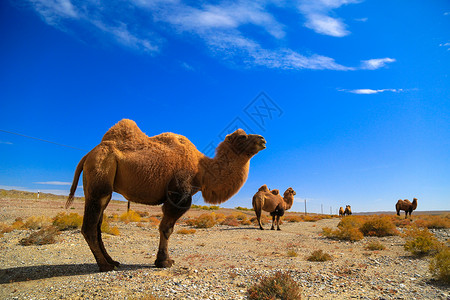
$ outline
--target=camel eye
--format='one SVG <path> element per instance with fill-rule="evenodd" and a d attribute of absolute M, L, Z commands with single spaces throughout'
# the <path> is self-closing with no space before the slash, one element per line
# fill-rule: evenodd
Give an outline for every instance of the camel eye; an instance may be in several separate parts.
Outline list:
<path fill-rule="evenodd" d="M 247 136 L 245 135 L 240 135 L 239 137 L 238 135 L 238 140 L 241 141 L 248 139 L 247 138 Z"/>

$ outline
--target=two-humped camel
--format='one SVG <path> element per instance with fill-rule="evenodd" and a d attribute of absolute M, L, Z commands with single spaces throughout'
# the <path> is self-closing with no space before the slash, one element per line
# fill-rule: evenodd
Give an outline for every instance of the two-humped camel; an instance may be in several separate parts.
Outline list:
<path fill-rule="evenodd" d="M 102 222 L 103 212 L 110 200 L 113 191 L 122 194 L 128 201 L 151 205 L 162 204 L 163 216 L 159 227 L 160 239 L 159 248 L 155 262 L 156 267 L 171 267 L 174 261 L 169 258 L 168 241 L 176 221 L 190 208 L 193 195 L 201 190 L 205 202 L 215 204 L 222 203 L 238 192 L 247 179 L 250 159 L 265 147 L 266 140 L 260 135 L 246 134 L 241 128 L 226 136 L 225 140 L 217 146 L 215 158 L 209 158 L 200 152 L 186 137 L 172 133 L 164 133 L 150 138 L 140 130 L 134 121 L 125 119 L 120 121 L 106 132 L 100 144 L 83 157 L 77 166 L 66 207 L 69 207 L 73 199 L 81 172 L 83 172 L 83 185 L 85 197 L 85 212 L 81 231 L 89 246 L 101 271 L 114 270 L 120 264 L 110 257 L 104 246 L 100 230 Z"/>
<path fill-rule="evenodd" d="M 277 230 L 281 230 L 279 226 L 280 221 L 280 217 L 284 215 L 284 212 L 292 207 L 294 199 L 296 192 L 290 187 L 286 190 L 283 197 L 279 194 L 279 190 L 275 189 L 270 191 L 267 185 L 262 185 L 259 189 L 257 193 L 253 196 L 252 203 L 257 219 L 259 225 L 261 230 L 264 230 L 260 221 L 262 210 L 269 212 L 272 217 L 272 225 L 271 230 L 274 230 L 275 218 L 276 220 Z"/>
<path fill-rule="evenodd" d="M 351 207 L 350 205 L 346 205 L 346 207 L 344 211 L 344 215 L 343 213 L 344 217 L 346 214 L 347 216 L 352 215 Z"/>
<path fill-rule="evenodd" d="M 397 215 L 400 216 L 400 212 L 401 210 L 405 211 L 405 220 L 407 217 L 409 212 L 409 216 L 411 217 L 411 213 L 417 208 L 418 201 L 417 198 L 413 198 L 413 202 L 411 203 L 408 199 L 402 200 L 401 199 L 396 203 L 396 207 Z"/>

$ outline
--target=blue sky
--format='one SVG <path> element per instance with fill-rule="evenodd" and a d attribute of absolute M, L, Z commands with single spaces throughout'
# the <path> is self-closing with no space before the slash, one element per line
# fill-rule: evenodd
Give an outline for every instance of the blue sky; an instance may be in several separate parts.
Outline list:
<path fill-rule="evenodd" d="M 146 1 L 142 0 L 112 1 L 35 0 L 35 1 L 0 1 L 0 158 L 0 188 L 68 194 L 76 164 L 84 154 L 98 144 L 106 130 L 122 118 L 131 118 L 150 136 L 169 131 L 185 135 L 208 155 L 224 134 L 238 126 L 267 138 L 267 148 L 252 159 L 249 178 L 239 193 L 222 206 L 251 206 L 251 198 L 262 184 L 283 190 L 291 186 L 298 192 L 293 211 L 303 211 L 305 197 L 310 212 L 336 212 L 339 206 L 350 204 L 354 211 L 393 210 L 397 199 L 418 197 L 418 210 L 450 210 L 450 58 L 450 3 L 446 1 L 355 1 L 351 0 L 245 1 Z M 11 134 L 4 131 L 17 133 L 72 147 L 76 149 Z M 196 204 L 203 204 L 200 194 L 195 197 Z"/>

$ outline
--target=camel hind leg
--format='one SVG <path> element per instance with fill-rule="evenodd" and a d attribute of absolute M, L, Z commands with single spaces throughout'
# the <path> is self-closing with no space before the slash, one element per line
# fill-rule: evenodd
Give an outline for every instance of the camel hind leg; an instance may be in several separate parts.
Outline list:
<path fill-rule="evenodd" d="M 260 228 L 260 230 L 264 230 L 263 226 L 262 228 L 261 217 L 262 211 L 262 207 L 261 203 L 257 203 L 259 202 L 255 199 L 253 199 L 253 203 L 252 203 L 254 211 L 255 211 L 256 216 L 258 224 Z"/>

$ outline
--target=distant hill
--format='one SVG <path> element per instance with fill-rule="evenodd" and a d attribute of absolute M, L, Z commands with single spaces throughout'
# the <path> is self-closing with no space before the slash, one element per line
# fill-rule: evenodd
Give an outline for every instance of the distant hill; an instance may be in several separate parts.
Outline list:
<path fill-rule="evenodd" d="M 37 199 L 37 193 L 33 192 L 14 190 L 8 190 L 0 189 L 0 198 L 26 199 Z M 45 193 L 41 192 L 39 194 L 39 199 L 54 200 L 66 200 L 68 195 L 57 195 L 49 193 Z M 80 200 L 84 200 L 84 197 L 75 197 L 75 199 Z"/>

